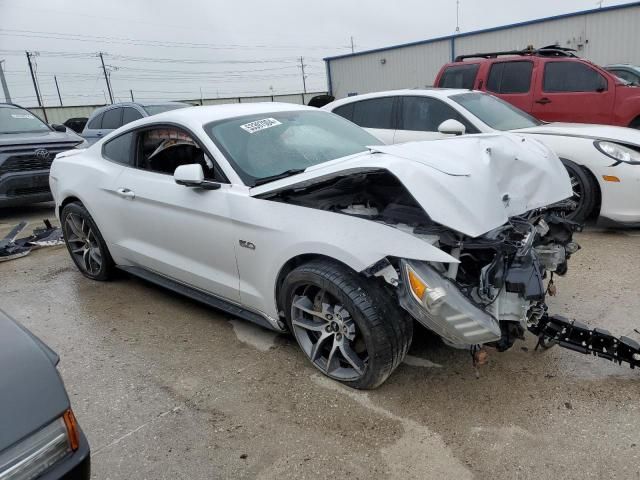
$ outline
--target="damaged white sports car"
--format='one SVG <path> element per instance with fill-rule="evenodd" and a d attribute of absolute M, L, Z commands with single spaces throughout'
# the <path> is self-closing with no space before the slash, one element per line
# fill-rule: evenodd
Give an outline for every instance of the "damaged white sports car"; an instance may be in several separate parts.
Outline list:
<path fill-rule="evenodd" d="M 90 279 L 105 280 L 118 268 L 274 330 L 290 330 L 312 364 L 328 376 L 358 389 L 379 386 L 402 361 L 411 343 L 414 318 L 452 346 L 470 348 L 488 344 L 504 351 L 529 328 L 547 342 L 559 340 L 554 331 L 562 321 L 546 315 L 544 278 L 552 272 L 565 273 L 569 256 L 579 248 L 571 239 L 575 225 L 544 208 L 571 195 L 569 178 L 558 158 L 539 142 L 506 135 L 490 135 L 385 147 L 366 131 L 332 113 L 289 104 L 249 104 L 176 110 L 130 123 L 89 148 L 60 154 L 52 165 L 50 183 L 69 252 L 78 269 Z"/>

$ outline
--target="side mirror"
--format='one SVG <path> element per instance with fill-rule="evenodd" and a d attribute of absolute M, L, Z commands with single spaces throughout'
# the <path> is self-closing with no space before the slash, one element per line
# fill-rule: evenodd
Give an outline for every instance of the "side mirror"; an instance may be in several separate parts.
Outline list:
<path fill-rule="evenodd" d="M 455 135 L 457 136 L 465 134 L 466 128 L 462 123 L 454 119 L 448 119 L 443 122 L 439 125 L 438 130 L 441 134 L 450 135 Z"/>
<path fill-rule="evenodd" d="M 204 175 L 202 167 L 200 164 L 188 164 L 184 165 L 178 166 L 174 172 L 174 179 L 177 184 L 191 187 L 195 187 L 210 190 L 220 189 L 220 183 L 209 181 L 204 179 Z"/>
<path fill-rule="evenodd" d="M 59 132 L 66 132 L 66 128 L 64 125 L 58 124 L 52 124 L 50 125 L 53 130 Z"/>

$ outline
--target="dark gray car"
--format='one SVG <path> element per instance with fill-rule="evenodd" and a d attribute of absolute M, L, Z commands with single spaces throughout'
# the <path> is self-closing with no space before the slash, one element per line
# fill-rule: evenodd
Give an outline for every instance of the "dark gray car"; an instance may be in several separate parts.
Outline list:
<path fill-rule="evenodd" d="M 603 67 L 618 77 L 630 83 L 631 85 L 640 86 L 640 67 L 634 65 L 628 64 L 615 64 Z"/>
<path fill-rule="evenodd" d="M 49 170 L 56 154 L 71 149 L 81 147 L 87 143 L 79 136 L 62 125 L 48 125 L 27 110 L 13 104 L 0 104 L 0 207 L 5 207 L 52 200 L 49 184 Z"/>
<path fill-rule="evenodd" d="M 186 103 L 178 102 L 148 103 L 126 102 L 111 105 L 97 109 L 91 115 L 81 135 L 91 145 L 112 131 L 135 120 L 171 110 L 182 108 L 191 107 Z"/>
<path fill-rule="evenodd" d="M 56 367 L 59 361 L 59 356 L 34 335 L 0 310 L 0 400 L 0 478 L 27 480 L 38 478 L 51 480 L 55 479 L 78 480 L 90 479 L 90 449 L 86 438 L 72 412 L 68 396 Z"/>

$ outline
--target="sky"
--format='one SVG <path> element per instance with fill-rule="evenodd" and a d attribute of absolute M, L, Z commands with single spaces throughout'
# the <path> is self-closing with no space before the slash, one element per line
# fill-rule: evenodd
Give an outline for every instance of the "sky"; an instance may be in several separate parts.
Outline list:
<path fill-rule="evenodd" d="M 326 91 L 326 76 L 323 58 L 351 52 L 351 36 L 357 51 L 454 34 L 456 27 L 456 0 L 325 0 L 318 2 L 295 0 L 207 0 L 83 0 L 0 0 L 0 54 L 13 102 L 30 107 L 37 103 L 24 51 L 39 52 L 32 57 L 45 106 L 60 105 L 53 76 L 57 79 L 64 105 L 104 104 L 109 98 L 98 52 L 103 52 L 104 63 L 110 75 L 115 101 L 129 101 L 132 90 L 135 100 L 152 101 L 299 93 L 303 88 L 300 56 L 305 69 L 307 92 Z M 593 0 L 460 0 L 459 28 L 464 32 L 560 14 L 596 8 L 601 4 Z M 604 0 L 603 7 L 632 2 Z"/>

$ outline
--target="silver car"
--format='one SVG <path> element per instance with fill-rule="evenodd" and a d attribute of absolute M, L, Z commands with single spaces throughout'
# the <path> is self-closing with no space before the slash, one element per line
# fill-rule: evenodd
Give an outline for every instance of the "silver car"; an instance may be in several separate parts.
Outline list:
<path fill-rule="evenodd" d="M 107 106 L 95 110 L 87 122 L 81 135 L 91 145 L 112 131 L 135 120 L 172 110 L 188 107 L 192 106 L 182 102 L 143 103 L 133 102 L 125 102 Z"/>

